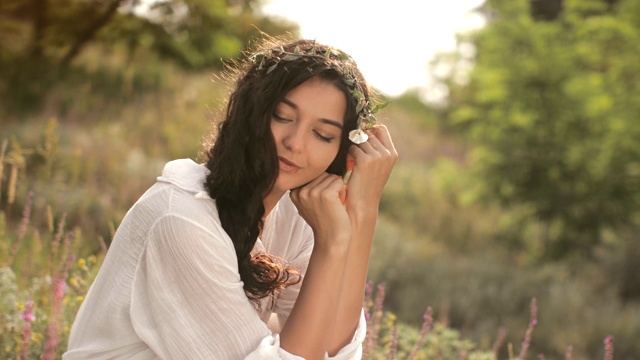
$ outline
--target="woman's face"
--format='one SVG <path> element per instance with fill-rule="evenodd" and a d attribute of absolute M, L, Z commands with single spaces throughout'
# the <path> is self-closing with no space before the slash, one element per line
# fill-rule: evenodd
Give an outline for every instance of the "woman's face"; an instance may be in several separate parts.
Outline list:
<path fill-rule="evenodd" d="M 279 166 L 279 172 L 273 190 L 282 193 L 306 184 L 324 172 L 334 160 L 339 150 L 347 103 L 344 93 L 332 84 L 317 77 L 313 77 L 287 93 L 282 101 L 276 107 L 271 119 L 271 130 L 275 140 Z"/>

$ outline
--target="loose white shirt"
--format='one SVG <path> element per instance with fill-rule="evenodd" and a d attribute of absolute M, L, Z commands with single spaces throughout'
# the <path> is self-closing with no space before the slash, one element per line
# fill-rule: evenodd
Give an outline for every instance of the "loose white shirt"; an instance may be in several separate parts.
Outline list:
<path fill-rule="evenodd" d="M 262 300 L 262 311 L 258 312 L 245 295 L 239 273 L 233 243 L 221 226 L 215 201 L 208 196 L 203 185 L 208 169 L 188 159 L 169 161 L 156 183 L 131 208 L 120 225 L 98 274 L 79 311 L 71 330 L 68 350 L 63 356 L 63 360 L 88 359 L 303 359 L 282 349 L 279 344 L 280 325 L 286 322 L 300 290 L 301 282 L 288 288 L 276 298 Z M 313 248 L 313 235 L 309 226 L 299 215 L 289 196 L 285 194 L 266 219 L 263 232 L 253 251 L 264 251 L 281 258 L 304 274 Z M 362 342 L 366 332 L 366 323 L 362 314 L 352 341 L 330 359 L 360 359 Z"/>

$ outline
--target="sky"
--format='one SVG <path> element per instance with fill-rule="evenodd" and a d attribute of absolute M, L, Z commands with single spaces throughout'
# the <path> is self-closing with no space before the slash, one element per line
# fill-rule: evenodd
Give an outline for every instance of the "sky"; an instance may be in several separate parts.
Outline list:
<path fill-rule="evenodd" d="M 284 17 L 298 24 L 302 37 L 313 39 L 339 48 L 352 56 L 371 85 L 388 96 L 397 96 L 409 89 L 427 90 L 435 84 L 428 71 L 428 64 L 436 53 L 454 50 L 456 45 L 455 37 L 456 33 L 482 27 L 484 23 L 483 17 L 470 11 L 481 4 L 485 0 L 452 0 L 444 1 L 422 0 L 266 0 L 263 10 L 266 14 Z"/>

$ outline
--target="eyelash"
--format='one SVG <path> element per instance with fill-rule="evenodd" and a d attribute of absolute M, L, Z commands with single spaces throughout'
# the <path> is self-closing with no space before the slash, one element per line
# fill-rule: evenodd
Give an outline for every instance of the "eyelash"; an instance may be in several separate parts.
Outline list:
<path fill-rule="evenodd" d="M 281 122 L 285 121 L 289 121 L 289 120 L 282 117 L 275 113 L 274 112 L 273 116 L 277 121 Z"/>
<path fill-rule="evenodd" d="M 330 143 L 332 142 L 334 138 L 331 138 L 320 135 L 318 132 L 315 132 L 315 135 L 321 140 L 325 142 Z"/>
<path fill-rule="evenodd" d="M 323 136 L 319 133 L 316 131 L 314 131 L 314 133 L 318 139 L 327 143 L 331 143 L 334 139 L 333 137 L 327 137 Z M 276 121 L 281 122 L 287 122 L 291 121 L 291 120 L 284 118 L 275 113 L 274 112 L 273 116 Z"/>

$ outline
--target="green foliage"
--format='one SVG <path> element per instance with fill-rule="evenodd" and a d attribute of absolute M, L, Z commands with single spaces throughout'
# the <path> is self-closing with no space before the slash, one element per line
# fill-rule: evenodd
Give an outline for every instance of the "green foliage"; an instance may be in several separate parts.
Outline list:
<path fill-rule="evenodd" d="M 477 47 L 476 65 L 468 83 L 454 89 L 452 121 L 477 145 L 472 154 L 473 171 L 482 183 L 485 195 L 507 206 L 523 206 L 530 210 L 529 218 L 543 223 L 546 229 L 539 238 L 543 259 L 562 259 L 573 253 L 592 255 L 595 247 L 601 244 L 604 232 L 633 224 L 640 208 L 639 176 L 640 152 L 640 122 L 636 121 L 640 110 L 640 30 L 637 22 L 629 21 L 637 18 L 638 8 L 635 1 L 620 1 L 611 12 L 600 0 L 568 1 L 557 21 L 535 22 L 529 14 L 528 1 L 491 1 L 487 4 L 496 14 L 495 20 L 469 40 Z"/>
<path fill-rule="evenodd" d="M 0 1 L 0 76 L 5 80 L 0 83 L 0 101 L 8 110 L 23 112 L 36 109 L 46 103 L 47 97 L 52 96 L 60 83 L 76 84 L 79 75 L 85 79 L 89 73 L 94 78 L 77 86 L 94 86 L 101 81 L 118 80 L 118 74 L 109 74 L 111 69 L 100 59 L 91 58 L 90 52 L 99 53 L 98 57 L 112 57 L 114 53 L 118 53 L 124 66 L 129 67 L 137 65 L 153 69 L 157 61 L 171 61 L 179 67 L 194 70 L 223 68 L 223 61 L 240 57 L 246 44 L 265 33 L 271 35 L 279 35 L 285 33 L 297 34 L 297 27 L 292 24 L 274 20 L 259 11 L 260 0 L 233 1 L 229 0 L 175 0 L 158 2 L 145 12 L 144 5 L 122 0 L 96 1 L 69 0 L 28 2 L 20 0 Z M 97 88 L 103 88 L 105 84 L 98 84 Z"/>
<path fill-rule="evenodd" d="M 275 21 L 262 15 L 256 10 L 260 3 L 256 0 L 233 1 L 223 0 L 195 0 L 158 2 L 149 7 L 120 0 L 94 1 L 61 0 L 54 3 L 49 0 L 39 1 L 36 7 L 25 1 L 9 0 L 0 4 L 0 18 L 4 21 L 0 31 L 7 33 L 0 38 L 0 45 L 9 51 L 7 57 L 52 58 L 65 65 L 71 62 L 88 43 L 97 42 L 110 46 L 119 43 L 125 44 L 130 52 L 135 52 L 139 47 L 147 48 L 167 57 L 176 59 L 184 66 L 200 68 L 214 65 L 220 67 L 220 60 L 239 56 L 243 45 L 263 31 L 268 31 L 272 35 L 298 31 L 294 25 Z M 24 39 L 21 45 L 15 38 Z"/>

